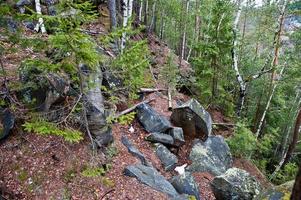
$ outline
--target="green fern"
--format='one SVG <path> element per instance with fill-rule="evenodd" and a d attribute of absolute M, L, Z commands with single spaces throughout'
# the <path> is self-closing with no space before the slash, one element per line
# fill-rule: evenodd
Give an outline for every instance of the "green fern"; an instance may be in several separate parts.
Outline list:
<path fill-rule="evenodd" d="M 47 136 L 48 135 L 54 135 L 62 137 L 67 141 L 71 143 L 76 143 L 83 139 L 83 135 L 81 132 L 70 128 L 60 129 L 56 124 L 42 120 L 38 120 L 36 121 L 26 122 L 26 123 L 21 126 L 23 126 L 25 131 L 29 132 L 33 132 L 38 134 Z"/>

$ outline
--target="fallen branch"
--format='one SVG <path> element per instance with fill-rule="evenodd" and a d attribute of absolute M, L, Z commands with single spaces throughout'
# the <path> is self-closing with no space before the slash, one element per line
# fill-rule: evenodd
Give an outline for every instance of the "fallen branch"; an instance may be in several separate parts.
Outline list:
<path fill-rule="evenodd" d="M 221 126 L 233 126 L 231 127 L 236 126 L 238 126 L 236 124 L 226 123 L 212 123 L 212 125 Z"/>
<path fill-rule="evenodd" d="M 151 88 L 140 88 L 140 91 L 138 92 L 145 93 L 150 93 L 155 92 L 166 91 L 166 89 Z"/>
<path fill-rule="evenodd" d="M 121 116 L 131 112 L 136 109 L 136 107 L 140 105 L 145 103 L 149 103 L 155 100 L 153 97 L 152 99 L 146 100 L 136 104 L 133 106 L 117 114 L 116 114 L 114 118 L 119 118 Z"/>
<path fill-rule="evenodd" d="M 115 191 L 114 187 L 113 189 L 111 189 L 104 193 L 106 194 L 102 195 L 101 199 L 100 197 L 101 200 L 104 199 L 105 196 L 114 191 Z"/>

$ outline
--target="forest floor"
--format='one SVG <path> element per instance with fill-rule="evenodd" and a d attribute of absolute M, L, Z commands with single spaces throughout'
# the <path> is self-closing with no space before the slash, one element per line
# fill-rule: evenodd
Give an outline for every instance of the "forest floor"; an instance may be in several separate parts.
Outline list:
<path fill-rule="evenodd" d="M 20 126 L 15 128 L 12 134 L 5 140 L 0 143 L 0 191 L 5 199 L 24 199 L 86 199 L 127 199 L 131 200 L 138 199 L 149 200 L 154 199 L 168 199 L 165 195 L 152 189 L 149 187 L 138 182 L 136 179 L 124 176 L 123 171 L 126 166 L 140 162 L 128 152 L 126 147 L 121 142 L 121 136 L 126 135 L 132 142 L 145 156 L 153 165 L 161 173 L 167 178 L 171 178 L 176 172 L 165 172 L 162 167 L 159 160 L 155 154 L 153 146 L 143 138 L 148 134 L 135 119 L 132 124 L 135 133 L 130 133 L 129 126 L 116 124 L 113 126 L 114 144 L 108 148 L 109 157 L 100 152 L 96 153 L 92 152 L 88 137 L 77 144 L 71 144 L 56 136 L 42 136 L 32 133 L 25 133 Z M 24 51 L 10 53 L 4 56 L 4 67 L 9 73 L 7 77 L 11 82 L 18 82 L 17 69 L 23 59 L 43 56 L 36 53 L 31 49 L 27 49 Z M 170 51 L 167 46 L 151 35 L 148 39 L 150 51 L 155 60 L 156 65 L 152 66 L 155 74 L 160 74 L 160 68 L 165 62 Z M 215 199 L 209 183 L 214 177 L 208 173 L 194 173 L 193 175 L 199 185 L 201 196 L 206 200 L 211 200 Z M 166 94 L 162 93 L 152 93 L 144 97 L 145 99 L 156 98 L 150 105 L 161 114 L 169 118 L 172 112 L 168 110 L 168 102 Z M 240 159 L 236 159 L 234 165 L 247 171 L 258 178 L 261 183 L 265 185 L 269 185 L 269 183 L 256 167 L 249 161 Z M 82 174 L 83 170 L 88 166 L 97 166 L 105 166 L 110 169 L 105 175 L 96 177 L 87 177 Z M 179 161 L 179 165 L 190 162 L 188 156 L 192 146 L 192 142 L 194 138 L 186 138 L 186 143 L 180 149 L 178 153 Z M 231 123 L 230 119 L 224 116 L 222 112 L 217 108 L 213 108 L 208 110 L 211 114 L 214 122 L 223 123 Z M 214 129 L 213 134 L 229 137 L 233 133 L 233 129 L 228 127 L 218 127 L 218 129 Z M 177 93 L 173 98 L 173 104 L 176 105 L 176 100 L 186 101 L 190 98 L 183 94 Z M 183 63 L 182 70 L 187 71 L 191 70 L 188 63 Z M 156 87 L 160 88 L 164 87 L 164 83 L 160 82 L 156 82 Z"/>

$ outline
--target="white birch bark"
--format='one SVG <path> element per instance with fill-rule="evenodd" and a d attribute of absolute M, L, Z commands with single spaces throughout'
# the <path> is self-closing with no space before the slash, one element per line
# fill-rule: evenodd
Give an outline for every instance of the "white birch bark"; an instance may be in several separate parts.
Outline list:
<path fill-rule="evenodd" d="M 243 5 L 245 0 L 243 0 L 238 2 L 239 4 L 238 10 L 233 24 L 233 33 L 234 37 L 233 41 L 232 58 L 233 59 L 232 68 L 234 69 L 236 76 L 240 89 L 240 94 L 237 112 L 238 116 L 239 116 L 243 108 L 245 99 L 246 91 L 246 84 L 241 75 L 239 71 L 238 64 L 238 57 L 237 53 L 238 43 L 237 37 L 239 21 L 241 15 L 242 9 L 242 5 Z"/>
<path fill-rule="evenodd" d="M 141 0 L 140 1 L 139 13 L 138 18 L 141 23 L 142 20 L 142 15 L 143 5 L 143 1 Z"/>
<path fill-rule="evenodd" d="M 44 33 L 46 33 L 46 28 L 45 30 L 44 22 L 42 17 L 39 17 L 38 22 L 35 28 L 35 31 L 38 32 L 39 32 L 40 29 L 41 31 L 42 35 Z M 37 14 L 42 15 L 41 9 L 40 0 L 35 0 L 35 5 Z"/>
<path fill-rule="evenodd" d="M 123 14 L 123 28 L 126 28 L 128 24 L 128 22 L 132 14 L 133 4 L 133 0 L 123 0 L 124 5 Z M 126 39 L 127 35 L 126 37 L 126 32 L 124 32 L 122 34 L 121 45 L 121 49 L 122 51 L 125 47 Z"/>

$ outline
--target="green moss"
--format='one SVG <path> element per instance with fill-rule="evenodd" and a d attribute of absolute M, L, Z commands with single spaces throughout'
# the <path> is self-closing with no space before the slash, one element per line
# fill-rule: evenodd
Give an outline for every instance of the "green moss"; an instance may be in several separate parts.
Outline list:
<path fill-rule="evenodd" d="M 114 187 L 115 185 L 114 181 L 106 177 L 105 176 L 102 180 L 102 184 L 107 187 Z"/>
<path fill-rule="evenodd" d="M 105 170 L 103 167 L 96 167 L 86 166 L 82 171 L 82 173 L 81 171 L 82 176 L 87 177 L 95 177 L 104 176 L 106 171 Z"/>

